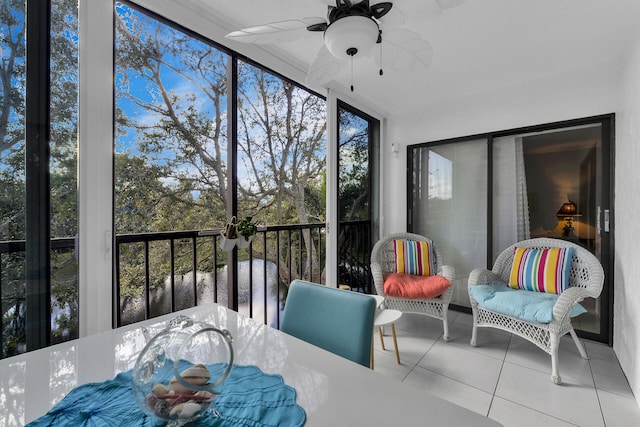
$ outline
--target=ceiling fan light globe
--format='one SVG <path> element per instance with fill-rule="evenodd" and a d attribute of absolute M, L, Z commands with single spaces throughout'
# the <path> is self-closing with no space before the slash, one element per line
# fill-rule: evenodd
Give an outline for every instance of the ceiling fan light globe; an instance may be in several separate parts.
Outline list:
<path fill-rule="evenodd" d="M 327 48 L 332 55 L 340 59 L 347 59 L 360 57 L 365 55 L 371 50 L 378 40 L 379 30 L 378 24 L 371 18 L 363 16 L 347 16 L 331 23 L 324 33 L 325 43 Z M 355 48 L 357 52 L 353 55 L 346 52 L 352 52 Z"/>

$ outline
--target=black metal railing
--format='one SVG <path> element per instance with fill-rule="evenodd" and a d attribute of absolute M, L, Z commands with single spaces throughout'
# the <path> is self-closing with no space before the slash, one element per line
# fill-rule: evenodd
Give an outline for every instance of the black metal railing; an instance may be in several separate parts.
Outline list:
<path fill-rule="evenodd" d="M 370 273 L 370 254 L 372 247 L 372 237 L 370 221 L 342 221 L 339 225 L 338 248 L 338 276 L 339 284 L 349 286 L 351 290 L 366 293 L 372 293 L 372 277 Z"/>
<path fill-rule="evenodd" d="M 269 226 L 259 230 L 247 249 L 237 249 L 235 258 L 220 248 L 220 230 L 201 230 L 117 235 L 115 239 L 113 301 L 113 326 L 117 327 L 208 302 L 219 303 L 278 328 L 289 283 L 296 278 L 323 283 L 326 254 L 326 227 L 324 223 Z M 2 348 L 0 358 L 23 352 L 13 344 L 24 342 L 24 308 L 26 287 L 25 272 L 25 241 L 0 242 L 0 294 L 3 298 L 0 325 Z M 64 311 L 63 324 L 56 330 L 52 330 L 52 344 L 78 337 L 78 310 L 77 243 L 75 238 L 52 239 L 52 313 Z M 340 284 L 347 284 L 357 291 L 371 293 L 371 279 L 369 271 L 369 255 L 371 247 L 370 223 L 366 221 L 352 221 L 340 223 L 338 262 Z M 229 291 L 237 295 L 235 308 L 230 302 Z M 59 285 L 60 297 L 53 289 Z M 13 348 L 9 354 L 6 350 L 7 346 Z"/>
<path fill-rule="evenodd" d="M 25 352 L 25 329 L 26 261 L 26 242 L 22 240 L 0 242 L 0 292 L 1 298 L 0 321 L 0 359 Z M 53 238 L 51 242 L 51 299 L 52 327 L 50 340 L 52 344 L 73 339 L 78 337 L 78 274 L 75 238 Z"/>
<path fill-rule="evenodd" d="M 247 249 L 237 249 L 237 274 L 230 275 L 226 270 L 230 265 L 230 253 L 220 249 L 220 230 L 191 231 L 118 235 L 116 239 L 114 297 L 114 327 L 120 326 L 208 302 L 219 303 L 278 328 L 288 283 L 297 278 L 322 283 L 326 252 L 325 224 L 288 225 L 270 226 L 258 231 Z M 238 295 L 238 307 L 233 307 L 228 298 L 230 291 Z"/>

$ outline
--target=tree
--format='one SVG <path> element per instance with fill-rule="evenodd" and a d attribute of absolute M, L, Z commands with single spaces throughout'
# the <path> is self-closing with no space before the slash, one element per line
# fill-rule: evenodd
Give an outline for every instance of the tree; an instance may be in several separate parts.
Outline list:
<path fill-rule="evenodd" d="M 77 233 L 77 85 L 78 81 L 77 66 L 77 2 L 70 0 L 55 0 L 52 4 L 51 17 L 51 60 L 50 149 L 51 215 L 50 220 L 52 237 L 74 237 Z M 25 215 L 25 85 L 25 1 L 8 0 L 0 3 L 0 24 L 3 30 L 0 39 L 1 54 L 0 69 L 0 240 L 21 241 L 25 239 L 26 232 Z M 24 325 L 19 318 L 23 309 L 25 289 L 25 270 L 24 251 L 14 251 L 2 257 L 1 276 L 3 289 L 2 314 L 6 325 L 14 325 L 2 332 L 7 336 L 4 354 L 13 354 L 24 344 Z M 51 332 L 55 340 L 77 338 L 77 264 L 72 251 L 51 251 L 52 309 L 61 308 L 67 312 L 58 318 L 58 328 Z"/>
<path fill-rule="evenodd" d="M 227 99 L 229 88 L 227 81 L 229 57 L 208 44 L 121 5 L 117 15 L 117 117 L 118 149 L 129 157 L 143 159 L 147 166 L 152 165 L 157 175 L 149 180 L 137 179 L 138 185 L 149 182 L 158 199 L 153 205 L 142 206 L 152 201 L 139 198 L 141 219 L 135 224 L 146 224 L 147 231 L 160 231 L 222 227 L 226 223 L 227 195 Z M 259 68 L 240 62 L 238 90 L 238 216 L 251 216 L 263 224 L 300 223 L 324 220 L 324 202 L 321 198 L 325 164 L 325 100 Z M 157 214 L 163 204 L 174 213 L 180 205 L 181 217 L 163 222 Z M 123 194 L 130 190 L 117 188 L 116 211 L 133 202 Z M 308 262 L 315 256 L 311 236 L 304 235 Z M 265 255 L 275 260 L 279 255 L 264 248 Z M 134 231 L 123 227 L 118 233 Z M 172 217 L 167 211 L 162 217 Z"/>
<path fill-rule="evenodd" d="M 325 221 L 325 203 L 320 198 L 325 168 L 326 120 L 325 101 L 285 80 L 277 77 L 259 68 L 242 62 L 239 68 L 238 137 L 239 164 L 244 167 L 239 171 L 245 175 L 245 179 L 239 179 L 239 202 L 247 214 L 253 214 L 265 221 L 277 224 L 293 222 L 304 223 Z M 315 259 L 314 267 L 320 267 L 310 233 L 306 230 L 303 234 L 307 266 Z M 286 278 L 289 271 L 283 268 L 282 276 Z"/>
<path fill-rule="evenodd" d="M 72 237 L 78 233 L 77 197 L 78 99 L 78 4 L 77 0 L 56 0 L 52 2 L 51 19 L 51 57 L 50 78 L 51 82 L 50 109 L 51 122 L 50 133 L 51 209 L 51 237 Z"/>
<path fill-rule="evenodd" d="M 24 1 L 12 0 L 0 3 L 0 23 L 3 29 L 0 41 L 2 56 L 0 63 L 0 183 L 0 240 L 23 239 L 25 234 L 24 223 L 24 102 L 25 86 L 25 43 Z"/>
<path fill-rule="evenodd" d="M 210 46 L 121 6 L 117 20 L 117 50 L 118 148 L 122 151 L 131 150 L 131 155 L 144 159 L 147 164 L 154 164 L 165 185 L 156 189 L 162 198 L 179 205 L 184 212 L 198 210 L 202 215 L 192 215 L 192 219 L 200 219 L 189 224 L 182 222 L 164 223 L 143 218 L 148 231 L 162 231 L 219 227 L 226 222 L 226 146 L 227 142 L 225 112 L 227 91 L 226 70 L 226 56 Z M 117 232 L 133 231 L 119 228 Z"/>
<path fill-rule="evenodd" d="M 77 155 L 77 87 L 78 81 L 77 68 L 77 2 L 70 0 L 57 0 L 52 4 L 51 53 L 51 103 L 50 107 L 51 123 L 51 193 L 52 203 L 51 233 L 53 237 L 74 236 L 77 232 L 76 195 Z M 2 185 L 0 192 L 0 239 L 5 240 L 25 239 L 24 198 L 25 176 L 24 164 L 25 64 L 25 42 L 24 1 L 10 0 L 0 4 L 0 23 L 4 31 L 0 39 L 2 58 L 0 65 L 0 181 Z"/>
<path fill-rule="evenodd" d="M 339 127 L 340 131 L 339 144 L 339 212 L 341 220 L 361 220 L 369 218 L 369 131 L 369 123 L 361 117 L 343 108 L 339 108 Z"/>

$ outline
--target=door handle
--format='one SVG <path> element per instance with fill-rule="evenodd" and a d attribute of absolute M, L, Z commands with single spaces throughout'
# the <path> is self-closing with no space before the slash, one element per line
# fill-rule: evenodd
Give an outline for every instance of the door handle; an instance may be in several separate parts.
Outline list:
<path fill-rule="evenodd" d="M 604 232 L 609 232 L 610 230 L 610 213 L 609 209 L 605 209 L 604 212 Z"/>

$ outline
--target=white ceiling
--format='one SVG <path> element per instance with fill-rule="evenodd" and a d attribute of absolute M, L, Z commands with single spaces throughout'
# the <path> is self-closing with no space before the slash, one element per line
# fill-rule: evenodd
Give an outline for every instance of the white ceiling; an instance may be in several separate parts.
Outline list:
<path fill-rule="evenodd" d="M 640 20 L 640 0 L 467 0 L 454 7 L 438 12 L 436 0 L 392 0 L 395 10 L 404 12 L 406 22 L 402 27 L 418 32 L 434 49 L 434 60 L 427 69 L 416 72 L 394 72 L 388 69 L 381 77 L 372 57 L 366 57 L 354 62 L 354 97 L 385 112 L 395 114 L 421 107 L 465 98 L 556 75 L 567 76 L 594 67 L 611 69 L 609 74 L 616 77 L 632 37 L 637 37 Z M 249 46 L 221 38 L 220 34 L 246 27 L 282 20 L 306 17 L 326 17 L 328 0 L 173 0 L 173 7 L 181 7 L 180 15 L 201 23 L 208 20 L 218 28 L 207 35 L 235 50 L 253 57 L 260 49 L 285 61 L 303 75 L 324 43 L 321 33 L 308 33 L 306 38 L 284 43 L 256 46 Z M 348 88 L 351 82 L 351 68 L 348 64 L 328 85 L 332 87 Z M 165 3 L 170 0 L 156 0 L 142 3 Z M 312 88 L 322 92 L 321 86 Z"/>

